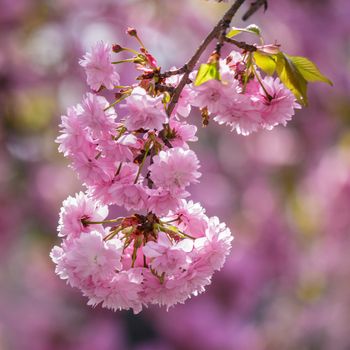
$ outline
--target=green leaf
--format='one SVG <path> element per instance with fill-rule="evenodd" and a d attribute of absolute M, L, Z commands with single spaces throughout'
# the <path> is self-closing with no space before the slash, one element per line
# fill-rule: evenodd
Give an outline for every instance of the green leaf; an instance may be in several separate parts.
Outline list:
<path fill-rule="evenodd" d="M 289 59 L 294 65 L 305 79 L 306 81 L 311 82 L 324 82 L 332 86 L 333 86 L 333 84 L 331 80 L 330 80 L 322 74 L 314 63 L 308 59 L 304 57 L 298 56 L 294 56 L 286 55 Z"/>
<path fill-rule="evenodd" d="M 259 68 L 267 74 L 271 76 L 273 75 L 276 69 L 276 56 L 274 55 L 267 55 L 256 50 L 253 54 L 255 63 Z"/>
<path fill-rule="evenodd" d="M 171 97 L 169 93 L 170 92 L 165 91 L 163 94 L 163 98 L 162 101 L 165 106 L 168 104 L 166 103 L 169 103 L 171 99 Z"/>
<path fill-rule="evenodd" d="M 256 35 L 261 36 L 261 32 L 260 28 L 256 25 L 255 24 L 251 24 L 245 28 L 232 27 L 231 29 L 226 36 L 229 38 L 231 38 L 243 32 L 244 32 Z"/>
<path fill-rule="evenodd" d="M 254 32 L 256 35 L 261 36 L 261 31 L 260 27 L 259 27 L 255 24 L 251 24 L 247 26 L 246 29 L 247 30 L 250 32 Z"/>
<path fill-rule="evenodd" d="M 308 102 L 307 99 L 307 82 L 306 80 L 292 61 L 288 58 L 289 57 L 282 52 L 276 55 L 277 60 L 276 65 L 276 70 L 279 77 L 282 82 L 287 88 L 291 90 L 300 104 L 306 106 Z"/>
<path fill-rule="evenodd" d="M 214 63 L 201 64 L 201 65 L 198 71 L 194 84 L 196 86 L 202 85 L 204 83 L 210 80 L 221 80 L 220 77 L 218 62 L 212 62 Z"/>

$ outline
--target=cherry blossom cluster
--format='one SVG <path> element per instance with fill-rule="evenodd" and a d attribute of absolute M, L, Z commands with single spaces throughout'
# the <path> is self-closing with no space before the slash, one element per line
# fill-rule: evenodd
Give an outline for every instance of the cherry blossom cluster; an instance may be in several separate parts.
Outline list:
<path fill-rule="evenodd" d="M 64 202 L 60 215 L 59 236 L 65 237 L 62 244 L 53 248 L 51 256 L 56 265 L 56 271 L 60 278 L 67 280 L 71 286 L 79 288 L 89 299 L 88 305 L 96 305 L 102 302 L 102 306 L 115 310 L 132 308 L 136 314 L 141 311 L 143 305 L 156 304 L 170 306 L 184 301 L 189 297 L 204 291 L 204 287 L 209 284 L 214 271 L 221 268 L 230 249 L 232 237 L 229 229 L 215 217 L 208 218 L 199 204 L 182 200 L 178 208 L 160 219 L 153 214 L 145 216 L 137 214 L 130 217 L 109 220 L 115 226 L 106 228 L 101 224 L 108 214 L 108 207 L 81 192 L 74 197 L 69 197 Z"/>
<path fill-rule="evenodd" d="M 255 70 L 255 76 L 246 81 L 246 64 L 242 55 L 238 51 L 233 51 L 227 58 L 219 61 L 219 68 L 221 80 L 212 79 L 199 86 L 192 88 L 191 99 L 191 104 L 202 109 L 206 109 L 210 116 L 213 116 L 213 120 L 220 124 L 228 125 L 232 131 L 236 131 L 238 134 L 247 135 L 260 129 L 264 129 L 271 130 L 279 124 L 286 125 L 300 106 L 296 101 L 293 93 L 282 84 L 279 79 L 268 76 L 262 78 L 259 72 Z"/>
<path fill-rule="evenodd" d="M 196 134 L 197 128 L 186 121 L 193 107 L 198 107 L 205 118 L 227 125 L 238 133 L 246 135 L 259 129 L 271 129 L 278 124 L 285 124 L 292 116 L 297 105 L 293 95 L 275 78 L 261 76 L 259 72 L 247 79 L 245 55 L 234 51 L 228 57 L 218 60 L 220 79 L 211 79 L 200 85 L 195 83 L 197 72 L 192 72 L 188 82 L 181 92 L 175 108 L 167 114 L 167 108 L 184 72 L 175 68 L 163 74 L 155 59 L 145 48 L 134 29 L 129 29 L 127 33 L 137 39 L 141 46 L 140 51 L 99 42 L 79 61 L 85 72 L 90 90 L 83 98 L 81 103 L 68 109 L 60 124 L 59 149 L 71 162 L 71 166 L 78 175 L 87 190 L 65 199 L 60 213 L 58 234 L 62 239 L 61 245 L 53 248 L 50 256 L 56 265 L 56 273 L 73 287 L 79 288 L 88 299 L 88 305 L 100 305 L 115 310 L 132 308 L 136 314 L 145 306 L 157 304 L 169 307 L 203 291 L 210 282 L 214 272 L 222 267 L 231 247 L 232 236 L 230 230 L 215 217 L 207 217 L 201 205 L 189 200 L 188 186 L 197 183 L 200 176 L 198 157 L 189 147 L 189 143 L 197 140 Z M 116 66 L 124 62 L 133 63 L 141 74 L 134 85 L 121 86 Z M 110 219 L 108 215 L 110 206 L 117 206 L 129 212 L 126 216 Z M 113 60 L 121 51 L 134 53 L 133 58 L 117 61 Z"/>

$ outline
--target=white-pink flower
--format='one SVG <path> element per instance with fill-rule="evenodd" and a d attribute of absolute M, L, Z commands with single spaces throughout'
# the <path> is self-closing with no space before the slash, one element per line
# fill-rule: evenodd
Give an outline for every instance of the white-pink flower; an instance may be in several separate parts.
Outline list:
<path fill-rule="evenodd" d="M 162 101 L 162 96 L 155 97 L 149 96 L 143 88 L 138 87 L 133 90 L 131 95 L 126 99 L 126 104 L 120 106 L 127 110 L 127 114 L 125 118 L 125 124 L 126 128 L 130 131 L 141 129 L 149 130 L 149 129 L 153 130 L 154 129 L 159 131 L 163 129 L 163 124 L 167 122 L 167 118 Z"/>
<path fill-rule="evenodd" d="M 220 113 L 214 116 L 214 120 L 220 124 L 225 124 L 231 127 L 232 132 L 234 130 L 239 134 L 241 134 L 245 136 L 251 133 L 257 131 L 261 127 L 262 119 L 260 108 L 260 105 L 257 98 L 253 96 L 246 94 L 237 94 L 234 99 L 221 110 Z"/>
<path fill-rule="evenodd" d="M 213 274 L 213 269 L 204 259 L 200 259 L 197 255 L 196 249 L 195 248 L 192 255 L 193 263 L 189 267 L 177 280 L 173 280 L 169 281 L 169 286 L 176 285 L 181 285 L 183 290 L 186 290 L 188 297 L 192 295 L 197 295 L 205 291 L 205 287 L 211 283 L 211 279 Z"/>
<path fill-rule="evenodd" d="M 208 81 L 202 85 L 193 87 L 195 93 L 193 95 L 191 100 L 191 104 L 196 107 L 201 108 L 207 107 L 209 112 L 215 114 L 220 112 L 230 101 L 232 97 L 236 92 L 232 86 L 228 84 L 224 84 L 223 82 L 214 79 Z"/>
<path fill-rule="evenodd" d="M 73 156 L 77 151 L 88 153 L 95 149 L 96 145 L 94 144 L 90 134 L 82 125 L 82 121 L 80 116 L 82 109 L 80 105 L 75 106 L 67 109 L 67 113 L 61 117 L 60 132 L 62 134 L 57 137 L 56 142 L 60 144 L 58 150 L 64 154 L 64 156 Z"/>
<path fill-rule="evenodd" d="M 107 43 L 100 41 L 93 46 L 90 51 L 86 53 L 79 63 L 85 70 L 87 77 L 87 82 L 91 89 L 98 91 L 102 85 L 108 89 L 113 89 L 115 85 L 119 85 L 119 81 L 120 77 L 116 70 L 116 68 L 111 62 L 111 46 Z"/>
<path fill-rule="evenodd" d="M 135 150 L 139 147 L 138 140 L 136 136 L 132 134 L 124 134 L 116 140 L 112 138 L 102 138 L 99 143 L 98 148 L 106 158 L 110 159 L 110 160 L 114 165 L 116 169 L 120 162 L 132 161 L 134 157 L 133 152 Z"/>
<path fill-rule="evenodd" d="M 92 154 L 86 154 L 82 152 L 77 152 L 74 157 L 72 167 L 78 174 L 80 179 L 85 185 L 89 186 L 93 186 L 100 183 L 107 182 L 113 178 L 115 170 L 114 165 L 103 157 L 98 157 L 98 152 L 96 151 Z"/>
<path fill-rule="evenodd" d="M 169 236 L 168 236 L 163 232 L 159 232 L 158 235 L 157 242 L 150 241 L 144 246 L 142 250 L 145 256 L 150 259 L 150 264 L 152 268 L 160 274 L 164 273 L 167 274 L 171 274 L 187 267 L 191 261 L 190 257 L 188 253 L 192 251 L 193 247 L 193 241 L 189 239 L 185 239 L 177 243 L 172 242 Z"/>
<path fill-rule="evenodd" d="M 105 219 L 108 214 L 108 207 L 103 205 L 95 200 L 89 197 L 82 192 L 78 192 L 74 197 L 69 196 L 66 200 L 63 201 L 60 213 L 58 231 L 60 237 L 66 237 L 71 239 L 79 237 L 82 233 L 86 233 L 92 230 L 98 230 L 99 232 L 103 232 L 103 227 L 99 224 L 88 224 L 87 221 L 95 222 L 99 222 Z"/>
<path fill-rule="evenodd" d="M 175 211 L 180 204 L 180 200 L 190 195 L 187 191 L 181 189 L 174 191 L 169 191 L 168 189 L 164 189 L 160 187 L 161 188 L 155 189 L 148 189 L 147 192 L 149 196 L 147 207 L 148 210 L 159 216 L 163 216 L 168 214 L 170 210 Z"/>
<path fill-rule="evenodd" d="M 173 147 L 180 147 L 188 149 L 189 147 L 187 143 L 188 142 L 193 142 L 198 140 L 199 139 L 195 136 L 197 131 L 197 127 L 195 125 L 191 125 L 184 122 L 179 122 L 173 118 L 169 120 L 169 125 L 171 129 L 172 135 L 173 136 L 169 139 Z"/>
<path fill-rule="evenodd" d="M 77 287 L 83 290 L 89 290 L 94 289 L 98 284 L 110 281 L 118 270 L 122 268 L 121 259 L 123 244 L 118 238 L 111 241 L 104 242 L 102 234 L 96 231 L 92 231 L 81 236 L 70 243 L 64 244 L 62 248 L 58 247 L 54 247 L 51 256 L 56 265 L 56 272 L 62 279 L 66 279 L 73 287 Z"/>
<path fill-rule="evenodd" d="M 174 305 L 178 303 L 182 303 L 191 296 L 191 291 L 188 290 L 186 283 L 177 276 L 174 276 L 170 279 L 167 278 L 162 282 L 147 269 L 144 273 L 144 280 L 143 282 L 144 286 L 142 294 L 142 300 L 147 304 L 155 304 L 161 306 L 166 306 L 167 310 Z"/>
<path fill-rule="evenodd" d="M 102 302 L 102 307 L 116 311 L 119 310 L 124 310 L 133 309 L 134 314 L 139 313 L 142 309 L 142 300 L 140 295 L 142 291 L 142 282 L 143 280 L 142 269 L 137 268 L 116 273 L 112 279 L 106 284 L 98 286 L 95 290 L 93 294 L 88 295 L 89 299 L 88 305 L 94 306 Z"/>
<path fill-rule="evenodd" d="M 234 78 L 233 72 L 224 60 L 220 60 L 219 64 L 220 76 L 221 74 L 220 80 L 213 79 L 208 81 L 201 85 L 192 87 L 193 93 L 191 96 L 191 105 L 201 108 L 207 107 L 209 112 L 214 115 L 221 112 L 228 105 L 234 100 L 239 91 L 239 81 Z"/>
<path fill-rule="evenodd" d="M 146 207 L 148 196 L 146 190 L 142 185 L 133 183 L 127 184 L 121 184 L 115 183 L 110 188 L 108 192 L 110 193 L 112 203 L 117 205 L 122 206 L 127 210 L 143 211 Z"/>
<path fill-rule="evenodd" d="M 90 187 L 91 192 L 93 197 L 108 205 L 115 204 L 116 202 L 116 197 L 115 192 L 119 191 L 120 187 L 121 187 L 133 184 L 136 178 L 138 170 L 138 166 L 135 164 L 130 162 L 126 162 L 120 164 L 119 172 L 115 169 L 112 177 L 108 178 L 104 181 L 98 182 L 91 186 Z M 143 179 L 140 177 L 140 181 Z"/>
<path fill-rule="evenodd" d="M 196 239 L 194 243 L 195 249 L 199 251 L 200 258 L 206 262 L 207 266 L 209 266 L 214 270 L 212 271 L 221 269 L 225 261 L 226 257 L 229 253 L 231 248 L 233 237 L 229 229 L 224 223 L 220 223 L 218 217 L 210 217 L 209 222 L 208 228 L 206 231 L 206 236 L 201 238 Z"/>
<path fill-rule="evenodd" d="M 260 85 L 260 91 L 261 100 L 263 105 L 261 109 L 262 117 L 262 127 L 263 127 L 269 130 L 273 129 L 273 127 L 279 124 L 286 125 L 287 121 L 291 120 L 296 108 L 300 108 L 300 105 L 297 104 L 293 93 L 289 90 L 282 84 L 278 78 L 275 79 L 271 77 L 265 77 L 262 82 L 266 91 L 270 95 L 271 100 L 267 97 L 266 93 Z"/>
<path fill-rule="evenodd" d="M 189 235 L 193 237 L 201 237 L 205 235 L 205 232 L 208 227 L 208 218 L 205 214 L 205 211 L 199 203 L 195 203 L 191 201 L 182 200 L 180 205 L 178 209 L 174 212 L 169 213 L 169 220 L 173 220 L 177 219 L 177 225 L 181 230 L 185 232 Z"/>
<path fill-rule="evenodd" d="M 108 108 L 107 110 L 103 110 L 109 106 L 108 101 L 103 96 L 99 96 L 91 93 L 87 93 L 82 102 L 81 107 L 80 118 L 82 127 L 88 127 L 94 137 L 97 138 L 105 136 L 108 137 L 109 135 L 114 133 L 116 126 L 115 120 L 116 116 L 114 108 Z"/>
<path fill-rule="evenodd" d="M 172 191 L 184 188 L 192 183 L 196 183 L 201 175 L 198 171 L 199 166 L 199 162 L 195 153 L 191 150 L 187 150 L 177 147 L 163 151 L 153 158 L 153 164 L 149 168 L 152 180 L 156 186 Z"/>

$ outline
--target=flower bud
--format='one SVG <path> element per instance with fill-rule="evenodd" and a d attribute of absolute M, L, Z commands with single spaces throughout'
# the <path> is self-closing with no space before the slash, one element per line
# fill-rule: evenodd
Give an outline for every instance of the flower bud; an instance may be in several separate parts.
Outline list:
<path fill-rule="evenodd" d="M 118 53 L 124 50 L 124 48 L 118 44 L 114 44 L 112 47 L 112 51 L 116 53 Z"/>
<path fill-rule="evenodd" d="M 135 28 L 129 27 L 128 28 L 126 32 L 128 35 L 136 37 L 137 36 L 137 32 Z"/>

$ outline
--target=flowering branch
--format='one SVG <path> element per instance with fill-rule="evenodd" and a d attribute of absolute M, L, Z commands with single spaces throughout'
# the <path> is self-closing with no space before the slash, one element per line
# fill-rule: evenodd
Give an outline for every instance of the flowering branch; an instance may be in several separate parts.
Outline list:
<path fill-rule="evenodd" d="M 235 2 L 224 15 L 222 18 L 206 37 L 200 45 L 194 54 L 184 66 L 185 72 L 183 76 L 175 90 L 173 94 L 170 102 L 167 109 L 167 114 L 169 117 L 172 113 L 179 99 L 180 95 L 188 80 L 190 74 L 193 70 L 196 64 L 205 50 L 212 41 L 214 39 L 220 35 L 220 37 L 225 36 L 221 34 L 224 33 L 229 26 L 234 16 L 238 10 L 245 0 L 236 0 Z"/>
<path fill-rule="evenodd" d="M 247 44 L 244 42 L 240 42 L 233 39 L 226 38 L 226 31 L 236 13 L 245 0 L 236 0 L 234 4 L 229 9 L 218 23 L 207 36 L 200 45 L 195 53 L 183 67 L 175 71 L 171 71 L 161 74 L 165 78 L 175 74 L 184 74 L 178 85 L 174 91 L 170 102 L 167 109 L 167 115 L 170 116 L 174 109 L 177 103 L 183 89 L 188 82 L 189 76 L 201 56 L 213 39 L 218 38 L 218 42 L 214 51 L 219 54 L 222 46 L 226 42 L 236 45 L 238 47 L 250 52 L 256 51 L 255 46 Z M 243 17 L 243 20 L 246 20 L 254 14 L 263 4 L 266 10 L 267 8 L 267 0 L 259 0 L 251 4 L 250 8 Z"/>
<path fill-rule="evenodd" d="M 194 106 L 200 109 L 204 126 L 208 124 L 210 118 L 244 135 L 263 129 L 271 130 L 278 124 L 286 125 L 299 107 L 295 98 L 306 96 L 306 80 L 331 82 L 319 72 L 315 65 L 303 58 L 282 53 L 277 45 L 264 45 L 259 27 L 253 25 L 243 28 L 233 28 L 226 34 L 232 19 L 245 0 L 236 0 L 219 22 L 211 31 L 185 65 L 179 69 L 162 73 L 154 56 L 148 52 L 136 29 L 130 27 L 127 32 L 141 46 L 140 51 L 99 42 L 79 62 L 86 72 L 88 84 L 92 90 L 85 95 L 81 104 L 68 108 L 66 115 L 62 116 L 61 134 L 57 139 L 60 151 L 71 160 L 71 165 L 86 188 L 86 193 L 81 192 L 65 200 L 61 208 L 58 231 L 63 240 L 61 245 L 53 248 L 51 258 L 56 264 L 56 273 L 88 297 L 90 306 L 100 304 L 114 310 L 131 308 L 138 313 L 144 305 L 157 304 L 169 307 L 203 291 L 209 283 L 214 272 L 220 270 L 231 247 L 232 236 L 230 230 L 216 217 L 209 218 L 200 204 L 187 199 L 190 194 L 186 188 L 200 181 L 199 160 L 187 143 L 197 141 L 197 127 L 185 121 Z M 121 85 L 117 65 L 124 63 L 132 63 L 141 74 L 131 85 Z M 231 38 L 242 32 L 248 32 L 259 37 L 261 46 L 250 45 Z M 196 73 L 194 69 L 204 51 L 215 38 L 218 44 L 206 63 L 202 64 Z M 108 207 L 117 205 L 132 213 L 128 216 L 108 220 Z M 221 48 L 226 42 L 235 45 L 241 52 L 233 50 L 225 59 L 220 57 Z M 130 52 L 133 57 L 120 61 L 112 60 L 112 55 L 122 51 Z M 250 13 L 256 11 L 263 2 L 257 0 L 250 9 Z M 116 107 L 125 110 L 121 118 Z M 272 76 L 276 71 L 283 83 Z M 197 74 L 193 82 L 189 79 L 191 73 Z M 109 90 L 112 94 L 100 94 Z"/>

